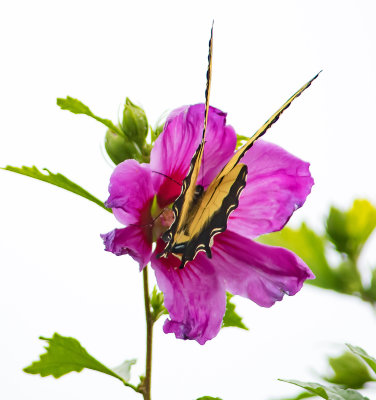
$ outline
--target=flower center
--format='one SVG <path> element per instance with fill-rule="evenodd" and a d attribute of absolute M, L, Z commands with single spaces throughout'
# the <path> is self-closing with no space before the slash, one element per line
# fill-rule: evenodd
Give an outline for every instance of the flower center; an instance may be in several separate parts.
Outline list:
<path fill-rule="evenodd" d="M 158 240 L 161 235 L 170 227 L 174 220 L 174 215 L 173 211 L 169 208 L 160 209 L 157 203 L 156 197 L 155 195 L 151 209 L 151 216 L 153 220 L 153 226 L 152 230 L 153 240 L 154 241 Z"/>

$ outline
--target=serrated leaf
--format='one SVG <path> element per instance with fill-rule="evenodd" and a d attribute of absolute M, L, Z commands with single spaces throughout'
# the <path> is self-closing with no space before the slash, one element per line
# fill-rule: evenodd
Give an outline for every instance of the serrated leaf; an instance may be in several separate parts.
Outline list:
<path fill-rule="evenodd" d="M 70 111 L 75 114 L 83 114 L 91 117 L 108 127 L 108 128 L 122 136 L 125 136 L 121 129 L 114 125 L 111 120 L 101 118 L 93 114 L 90 108 L 77 99 L 67 96 L 67 99 L 59 98 L 57 100 L 57 104 L 61 109 Z"/>
<path fill-rule="evenodd" d="M 376 358 L 373 357 L 367 354 L 366 351 L 359 347 L 350 345 L 351 344 L 346 344 L 348 348 L 349 348 L 351 352 L 360 357 L 370 366 L 372 370 L 376 373 Z"/>
<path fill-rule="evenodd" d="M 103 208 L 107 211 L 112 212 L 112 210 L 106 207 L 105 207 L 104 203 L 78 185 L 71 181 L 63 175 L 59 173 L 55 174 L 44 168 L 42 169 L 48 173 L 46 174 L 40 172 L 35 166 L 31 167 L 22 166 L 21 168 L 17 167 L 9 166 L 4 167 L 6 168 L 0 168 L 2 169 L 10 171 L 30 177 L 39 180 L 46 182 L 64 189 L 68 191 L 72 192 L 93 202 Z"/>
<path fill-rule="evenodd" d="M 205 397 L 201 397 L 195 400 L 222 400 L 221 398 L 215 397 L 216 398 L 209 396 L 203 396 Z"/>
<path fill-rule="evenodd" d="M 334 386 L 325 386 L 317 383 L 309 382 L 305 382 L 294 380 L 287 380 L 279 379 L 281 381 L 296 385 L 306 390 L 311 394 L 318 396 L 327 400 L 370 400 L 366 397 L 365 397 L 358 392 L 352 389 L 344 389 Z"/>
<path fill-rule="evenodd" d="M 332 368 L 334 372 L 334 375 L 330 377 L 324 377 L 325 380 L 331 383 L 346 386 L 344 387 L 349 388 L 358 389 L 363 387 L 365 383 L 373 380 L 366 365 L 355 355 L 351 352 L 347 351 L 340 355 L 342 356 L 329 358 L 329 363 Z"/>
<path fill-rule="evenodd" d="M 85 368 L 98 371 L 114 377 L 120 380 L 128 386 L 130 386 L 124 378 L 114 371 L 104 365 L 98 361 L 87 352 L 75 338 L 69 337 L 65 337 L 55 333 L 52 338 L 48 338 L 40 337 L 40 339 L 48 342 L 49 346 L 46 348 L 47 352 L 41 355 L 39 361 L 35 361 L 29 366 L 24 368 L 24 372 L 32 374 L 39 374 L 43 377 L 52 375 L 53 377 L 58 378 L 73 371 L 80 372 Z"/>
<path fill-rule="evenodd" d="M 354 201 L 352 208 L 348 211 L 344 212 L 332 207 L 326 222 L 326 229 L 328 236 L 335 246 L 338 251 L 348 254 L 350 258 L 355 259 L 358 257 L 366 241 L 376 226 L 376 208 L 368 201 L 359 199 Z"/>
<path fill-rule="evenodd" d="M 235 311 L 235 304 L 231 303 L 230 299 L 234 296 L 230 293 L 226 293 L 226 309 L 222 324 L 222 328 L 229 327 L 237 327 L 241 329 L 248 330 L 248 327 L 243 324 L 242 319 Z"/>
<path fill-rule="evenodd" d="M 340 282 L 337 277 L 336 271 L 330 268 L 325 255 L 325 239 L 317 234 L 304 223 L 296 230 L 286 227 L 283 230 L 266 235 L 261 236 L 258 240 L 265 244 L 287 248 L 295 253 L 305 261 L 317 278 L 313 280 L 307 280 L 306 283 L 324 288 L 338 291 L 342 291 Z"/>

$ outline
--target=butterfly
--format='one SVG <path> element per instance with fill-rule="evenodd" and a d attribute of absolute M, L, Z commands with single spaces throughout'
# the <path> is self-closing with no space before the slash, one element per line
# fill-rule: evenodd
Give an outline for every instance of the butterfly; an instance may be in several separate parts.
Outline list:
<path fill-rule="evenodd" d="M 225 231 L 230 213 L 238 207 L 240 194 L 246 185 L 248 167 L 240 162 L 245 153 L 252 147 L 256 140 L 263 136 L 270 127 L 278 120 L 280 116 L 290 105 L 293 101 L 305 91 L 318 76 L 321 71 L 304 85 L 281 106 L 232 157 L 206 189 L 202 185 L 196 184 L 203 158 L 208 117 L 211 82 L 213 43 L 213 27 L 212 25 L 209 46 L 207 76 L 205 95 L 205 109 L 202 139 L 192 158 L 187 176 L 183 181 L 180 195 L 173 204 L 172 209 L 174 216 L 174 221 L 162 236 L 166 244 L 165 248 L 157 257 L 166 257 L 171 252 L 182 261 L 179 268 L 184 268 L 186 263 L 193 260 L 199 251 L 205 251 L 208 257 L 212 257 L 211 248 L 213 244 L 213 236 Z"/>

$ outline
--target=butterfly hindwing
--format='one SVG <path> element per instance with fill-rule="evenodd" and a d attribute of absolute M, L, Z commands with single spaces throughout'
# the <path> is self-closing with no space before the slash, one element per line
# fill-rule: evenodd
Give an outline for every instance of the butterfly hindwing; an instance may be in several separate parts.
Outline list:
<path fill-rule="evenodd" d="M 229 174 L 222 177 L 218 185 L 210 185 L 201 200 L 198 208 L 188 227 L 188 231 L 190 235 L 181 259 L 183 267 L 186 262 L 193 260 L 199 251 L 205 251 L 209 258 L 211 258 L 211 249 L 213 236 L 226 230 L 228 218 L 231 212 L 237 208 L 240 195 L 246 184 L 247 174 L 248 170 L 246 164 L 237 164 Z"/>

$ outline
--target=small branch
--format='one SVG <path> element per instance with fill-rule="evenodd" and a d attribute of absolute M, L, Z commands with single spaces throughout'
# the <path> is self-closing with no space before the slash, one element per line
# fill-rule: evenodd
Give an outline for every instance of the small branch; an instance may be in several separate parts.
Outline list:
<path fill-rule="evenodd" d="M 143 271 L 144 297 L 145 307 L 146 325 L 147 331 L 146 340 L 147 344 L 146 357 L 146 365 L 145 378 L 139 388 L 139 390 L 143 395 L 145 400 L 151 400 L 151 380 L 152 358 L 152 343 L 153 327 L 154 321 L 151 312 L 149 292 L 148 277 L 148 270 L 146 265 Z"/>
<path fill-rule="evenodd" d="M 122 379 L 123 384 L 128 387 L 133 389 L 134 391 L 139 393 L 140 392 L 139 388 L 123 380 Z"/>
<path fill-rule="evenodd" d="M 369 303 L 374 307 L 376 305 L 376 301 L 367 291 L 363 290 L 362 290 L 359 296 L 362 300 Z"/>

